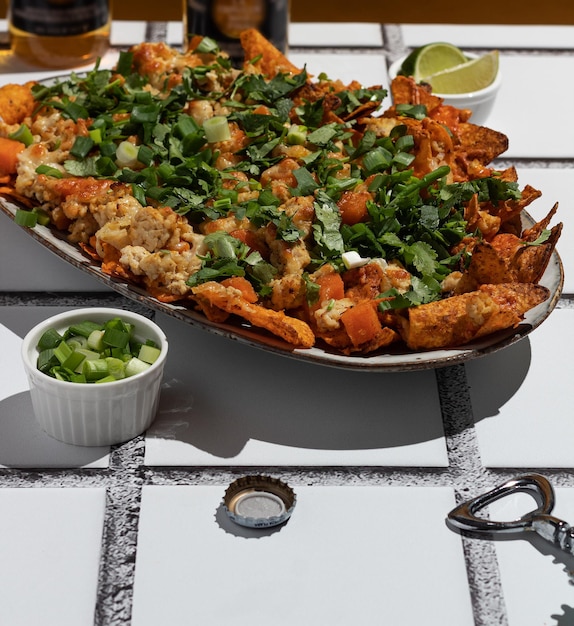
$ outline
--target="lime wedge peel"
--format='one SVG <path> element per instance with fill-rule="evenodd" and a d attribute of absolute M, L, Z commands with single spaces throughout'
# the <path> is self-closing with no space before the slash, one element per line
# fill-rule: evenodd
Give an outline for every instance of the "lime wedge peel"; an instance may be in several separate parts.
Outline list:
<path fill-rule="evenodd" d="M 470 60 L 455 66 L 421 78 L 419 82 L 425 82 L 431 85 L 433 93 L 440 94 L 458 94 L 475 92 L 484 89 L 493 83 L 499 71 L 499 52 L 495 50 L 475 59 Z"/>
<path fill-rule="evenodd" d="M 404 75 L 411 76 L 418 82 L 424 77 L 429 76 L 464 63 L 469 60 L 460 49 L 453 45 L 445 42 L 437 42 L 424 45 L 412 51 L 406 58 L 402 64 L 399 73 Z"/>

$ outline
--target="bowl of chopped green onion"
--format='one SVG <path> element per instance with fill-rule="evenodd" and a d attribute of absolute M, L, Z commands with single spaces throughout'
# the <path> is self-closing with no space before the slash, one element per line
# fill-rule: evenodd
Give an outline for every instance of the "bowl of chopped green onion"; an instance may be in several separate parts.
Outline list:
<path fill-rule="evenodd" d="M 34 413 L 42 429 L 50 436 L 66 443 L 85 446 L 104 446 L 122 443 L 144 432 L 152 423 L 158 408 L 163 372 L 168 350 L 167 338 L 159 326 L 146 317 L 127 310 L 95 307 L 68 311 L 46 319 L 28 332 L 22 343 L 22 357 L 29 384 Z"/>

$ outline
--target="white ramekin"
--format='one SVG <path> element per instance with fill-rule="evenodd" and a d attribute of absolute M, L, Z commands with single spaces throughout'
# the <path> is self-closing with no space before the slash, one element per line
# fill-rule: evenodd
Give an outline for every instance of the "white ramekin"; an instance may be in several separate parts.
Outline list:
<path fill-rule="evenodd" d="M 101 446 L 117 444 L 128 440 L 142 433 L 150 426 L 157 412 L 164 367 L 168 349 L 167 339 L 160 327 L 144 316 L 122 309 L 93 307 L 68 311 L 47 319 L 30 330 L 24 338 L 21 353 L 29 383 L 32 402 L 36 419 L 47 434 L 66 443 L 85 446 Z M 103 322 L 118 316 L 124 321 L 134 324 L 136 337 L 140 340 L 152 340 L 161 348 L 160 356 L 147 370 L 135 376 L 103 384 L 74 383 L 54 379 L 37 369 L 37 343 L 42 334 L 50 327 L 62 332 L 74 323 L 89 320 Z"/>

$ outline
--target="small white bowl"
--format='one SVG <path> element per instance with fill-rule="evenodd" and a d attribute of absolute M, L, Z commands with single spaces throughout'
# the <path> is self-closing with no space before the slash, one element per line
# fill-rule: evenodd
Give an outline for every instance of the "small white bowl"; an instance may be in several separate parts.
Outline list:
<path fill-rule="evenodd" d="M 43 321 L 28 332 L 23 341 L 21 354 L 28 379 L 33 407 L 36 418 L 43 430 L 52 437 L 66 443 L 84 446 L 103 446 L 117 444 L 128 440 L 144 432 L 152 423 L 158 408 L 162 378 L 168 350 L 167 338 L 159 326 L 144 316 L 122 309 L 94 307 L 69 311 L 54 316 Z M 37 341 L 48 328 L 54 328 L 61 333 L 74 323 L 89 320 L 100 323 L 116 317 L 135 325 L 134 335 L 140 340 L 153 340 L 161 350 L 158 358 L 147 370 L 128 378 L 100 384 L 74 383 L 55 379 L 37 369 Z"/>
<path fill-rule="evenodd" d="M 493 108 L 497 94 L 502 84 L 502 75 L 499 67 L 495 80 L 487 87 L 481 90 L 466 93 L 456 94 L 448 94 L 432 93 L 444 100 L 444 104 L 453 106 L 459 109 L 469 109 L 473 112 L 469 122 L 479 125 L 484 125 Z M 406 57 L 406 55 L 393 63 L 390 67 L 388 72 L 390 80 L 396 77 L 401 66 Z M 466 52 L 466 56 L 470 59 L 479 57 L 477 55 Z"/>

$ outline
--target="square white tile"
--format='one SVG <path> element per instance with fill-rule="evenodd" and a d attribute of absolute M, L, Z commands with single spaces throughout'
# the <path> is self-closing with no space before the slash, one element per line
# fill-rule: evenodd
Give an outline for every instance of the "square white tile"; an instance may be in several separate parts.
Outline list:
<path fill-rule="evenodd" d="M 328 22 L 324 23 L 302 22 L 292 22 L 289 27 L 289 46 L 338 47 L 380 47 L 384 43 L 381 25 L 374 23 L 346 23 Z"/>
<path fill-rule="evenodd" d="M 574 98 L 574 83 L 563 78 L 574 74 L 574 57 L 548 54 L 532 56 L 514 55 L 509 53 L 500 55 L 500 69 L 503 81 L 492 112 L 484 125 L 506 134 L 509 139 L 509 148 L 503 157 L 562 158 L 574 158 L 574 119 L 568 115 L 560 115 L 559 110 L 567 111 Z M 561 120 L 559 130 L 548 128 L 548 111 L 556 111 Z"/>
<path fill-rule="evenodd" d="M 434 371 L 387 374 L 349 371 L 310 364 L 273 354 L 194 328 L 167 316 L 159 315 L 156 320 L 168 337 L 170 346 L 158 416 L 147 433 L 145 463 L 153 466 L 180 465 L 355 465 L 448 466 L 448 461 Z"/>
<path fill-rule="evenodd" d="M 12 626 L 89 626 L 93 625 L 105 505 L 105 490 L 101 488 L 31 488 L 4 488 L 0 490 L 0 549 L 2 556 L 3 581 L 0 587 L 0 623 Z"/>
<path fill-rule="evenodd" d="M 144 487 L 138 540 L 132 626 L 157 626 L 160 622 L 176 626 L 193 623 L 217 626 L 231 621 L 236 626 L 290 626 L 400 624 L 407 626 L 474 625 L 460 537 L 446 528 L 444 517 L 454 504 L 454 496 L 450 488 L 384 487 L 313 487 L 292 485 L 298 500 L 291 518 L 282 527 L 257 531 L 234 525 L 220 508 L 226 486 Z"/>
<path fill-rule="evenodd" d="M 555 309 L 546 321 L 527 337 L 511 347 L 468 363 L 466 367 L 481 458 L 484 467 L 513 467 L 572 468 L 573 462 L 574 422 L 572 418 L 574 366 L 571 356 L 574 350 L 574 337 L 572 333 L 574 309 Z"/>
<path fill-rule="evenodd" d="M 0 343 L 4 349 L 2 361 L 0 365 L 0 467 L 10 467 L 23 468 L 27 467 L 60 468 L 82 467 L 103 468 L 109 466 L 109 447 L 85 447 L 69 445 L 52 438 L 41 429 L 35 419 L 28 384 L 20 354 L 22 339 L 27 331 L 35 324 L 64 309 L 55 307 L 17 307 L 0 307 Z"/>
<path fill-rule="evenodd" d="M 355 80 L 360 82 L 365 87 L 380 85 L 388 87 L 388 77 L 385 57 L 380 52 L 372 51 L 360 55 L 344 53 L 310 52 L 302 53 L 291 53 L 288 58 L 298 67 L 302 68 L 306 66 L 307 72 L 316 79 L 321 73 L 325 73 L 330 79 L 338 79 L 348 84 Z M 391 105 L 390 97 L 387 97 L 383 104 L 384 109 Z"/>
<path fill-rule="evenodd" d="M 446 41 L 463 48 L 477 48 L 482 49 L 495 48 L 506 49 L 510 48 L 535 49 L 571 49 L 574 38 L 574 26 L 546 25 L 467 25 L 445 24 L 402 24 L 401 28 L 404 44 L 410 47 L 415 47 L 438 41 Z"/>
<path fill-rule="evenodd" d="M 536 547 L 525 540 L 495 542 L 496 552 L 500 570 L 502 589 L 508 616 L 508 626 L 566 626 L 572 623 L 574 612 L 574 589 L 565 570 L 565 563 L 559 560 L 554 561 L 554 555 L 561 553 L 552 553 L 552 545 L 542 541 L 536 541 Z M 524 493 L 520 498 L 507 498 L 490 506 L 490 519 L 507 520 L 518 519 L 521 515 L 536 508 L 535 501 Z M 555 488 L 556 505 L 552 514 L 569 523 L 574 522 L 574 488 Z M 571 566 L 572 556 L 569 560 Z"/>
<path fill-rule="evenodd" d="M 146 31 L 147 25 L 145 21 L 134 21 L 114 20 L 112 24 L 110 36 L 110 41 L 112 46 L 118 46 L 122 47 L 140 43 L 145 41 Z"/>
<path fill-rule="evenodd" d="M 519 185 L 522 189 L 527 183 L 541 191 L 543 195 L 525 209 L 536 220 L 540 220 L 545 217 L 555 203 L 559 203 L 558 211 L 551 225 L 562 222 L 563 228 L 561 236 L 557 246 L 557 251 L 562 261 L 564 268 L 564 285 L 563 292 L 567 294 L 574 294 L 574 249 L 571 244 L 574 239 L 574 217 L 570 209 L 571 204 L 572 186 L 574 182 L 574 168 L 517 168 Z"/>

